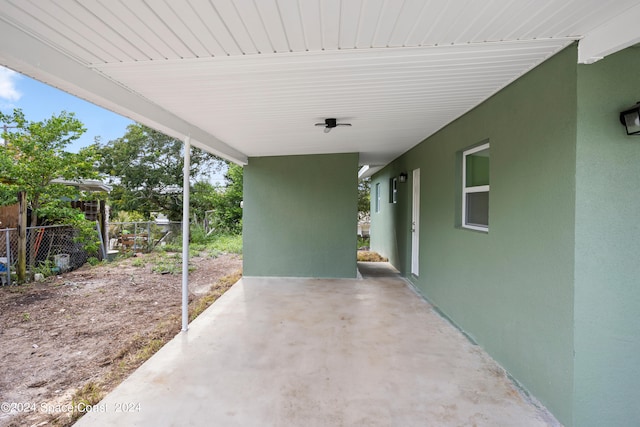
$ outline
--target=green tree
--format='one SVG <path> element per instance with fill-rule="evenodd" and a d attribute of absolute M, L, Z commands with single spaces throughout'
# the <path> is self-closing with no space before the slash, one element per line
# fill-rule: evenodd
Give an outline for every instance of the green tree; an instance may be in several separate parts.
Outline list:
<path fill-rule="evenodd" d="M 370 212 L 370 190 L 371 178 L 365 178 L 358 181 L 358 219 L 361 220 L 369 218 Z"/>
<path fill-rule="evenodd" d="M 8 185 L 4 183 L 0 182 L 0 206 L 11 205 L 17 202 L 16 192 Z M 7 170 L 5 169 L 0 166 L 0 170 Z M 4 156 L 4 151 L 2 155 Z"/>
<path fill-rule="evenodd" d="M 102 158 L 98 170 L 108 175 L 113 188 L 110 196 L 112 208 L 115 214 L 119 211 L 138 211 L 148 218 L 155 212 L 164 213 L 170 220 L 180 220 L 182 216 L 183 160 L 183 142 L 140 124 L 133 124 L 128 127 L 125 135 L 104 145 L 96 144 Z M 193 180 L 201 180 L 211 171 L 218 170 L 223 164 L 223 160 L 192 146 L 191 153 L 190 173 Z"/>
<path fill-rule="evenodd" d="M 190 204 L 190 208 L 191 216 L 200 220 L 209 216 L 214 207 L 216 197 L 216 193 L 218 190 L 214 185 L 207 181 L 198 181 L 191 187 Z"/>
<path fill-rule="evenodd" d="M 195 183 L 192 189 L 191 206 L 191 211 L 194 216 L 201 219 L 206 217 L 209 221 L 209 225 L 214 228 L 219 232 L 224 233 L 236 234 L 241 232 L 242 228 L 242 210 L 240 204 L 242 200 L 243 170 L 241 166 L 228 162 L 226 166 L 224 185 L 214 186 L 210 182 L 202 181 Z"/>
<path fill-rule="evenodd" d="M 64 205 L 64 200 L 72 199 L 78 196 L 78 190 L 74 187 L 52 182 L 57 179 L 74 181 L 98 177 L 93 165 L 98 156 L 93 148 L 83 149 L 78 154 L 67 152 L 66 148 L 86 131 L 84 126 L 72 113 L 62 112 L 42 121 L 28 121 L 21 110 L 17 109 L 10 116 L 0 112 L 0 122 L 12 124 L 11 132 L 5 131 L 2 135 L 5 143 L 0 149 L 0 174 L 3 178 L 0 184 L 0 195 L 5 203 L 15 202 L 14 195 L 19 191 L 25 191 L 28 204 L 31 208 L 31 226 L 37 225 L 39 215 L 43 212 L 56 210 Z"/>
<path fill-rule="evenodd" d="M 243 167 L 233 163 L 228 163 L 225 175 L 225 186 L 217 191 L 213 197 L 214 221 L 214 225 L 218 230 L 235 234 L 242 232 L 242 209 L 240 205 L 243 199 Z"/>

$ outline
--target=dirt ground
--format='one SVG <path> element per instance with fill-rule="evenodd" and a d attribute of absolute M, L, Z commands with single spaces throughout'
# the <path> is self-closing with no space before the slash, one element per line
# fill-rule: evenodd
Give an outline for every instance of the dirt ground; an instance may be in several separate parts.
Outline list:
<path fill-rule="evenodd" d="M 85 266 L 79 270 L 47 278 L 43 283 L 0 288 L 0 426 L 67 425 L 71 422 L 70 403 L 77 404 L 80 389 L 98 399 L 120 382 L 180 329 L 181 279 L 179 254 L 159 254 L 153 253 L 134 257 L 95 267 Z M 211 299 L 209 292 L 219 296 L 234 283 L 220 278 L 239 273 L 242 262 L 240 256 L 225 254 L 213 258 L 206 253 L 190 259 L 190 307 Z"/>

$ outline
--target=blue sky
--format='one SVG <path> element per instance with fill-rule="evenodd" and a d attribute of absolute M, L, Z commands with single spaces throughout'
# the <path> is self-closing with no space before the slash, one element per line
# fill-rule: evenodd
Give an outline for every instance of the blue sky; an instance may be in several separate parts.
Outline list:
<path fill-rule="evenodd" d="M 124 135 L 126 131 L 126 127 L 134 122 L 126 118 L 47 85 L 0 66 L 0 111 L 7 114 L 12 112 L 14 108 L 20 108 L 28 121 L 40 121 L 58 114 L 62 111 L 73 112 L 78 119 L 82 122 L 87 130 L 80 138 L 67 148 L 68 151 L 76 152 L 81 148 L 93 144 L 96 137 L 100 137 L 101 143 L 105 144 Z M 214 184 L 224 183 L 224 171 L 210 174 L 209 181 Z"/>
<path fill-rule="evenodd" d="M 58 114 L 62 111 L 73 112 L 84 125 L 87 130 L 74 144 L 68 147 L 69 151 L 76 152 L 79 148 L 93 144 L 95 137 L 100 137 L 103 144 L 109 141 L 123 136 L 128 125 L 133 123 L 131 120 L 94 105 L 76 97 L 0 66 L 0 110 L 4 113 L 11 113 L 14 108 L 21 108 L 27 120 L 32 121 L 40 121 Z"/>

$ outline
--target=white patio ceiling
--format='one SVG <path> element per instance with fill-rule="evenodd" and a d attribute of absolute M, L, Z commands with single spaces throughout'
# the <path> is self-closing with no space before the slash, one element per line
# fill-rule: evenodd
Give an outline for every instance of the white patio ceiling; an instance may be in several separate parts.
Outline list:
<path fill-rule="evenodd" d="M 359 152 L 362 164 L 385 164 L 578 39 L 580 60 L 587 63 L 640 41 L 640 6 L 637 0 L 145 0 L 0 0 L 0 60 L 1 64 L 179 138 L 191 135 L 194 144 L 242 164 L 251 156 Z M 332 116 L 353 125 L 325 133 L 313 124 Z"/>

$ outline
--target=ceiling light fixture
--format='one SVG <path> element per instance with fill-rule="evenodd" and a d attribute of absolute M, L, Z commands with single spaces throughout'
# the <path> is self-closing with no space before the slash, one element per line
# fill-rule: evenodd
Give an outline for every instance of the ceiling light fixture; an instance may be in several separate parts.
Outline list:
<path fill-rule="evenodd" d="M 338 126 L 353 126 L 349 123 L 337 123 L 337 119 L 335 118 L 326 118 L 323 123 L 316 123 L 315 126 L 323 126 L 324 128 L 324 133 L 328 133 L 334 128 Z"/>

